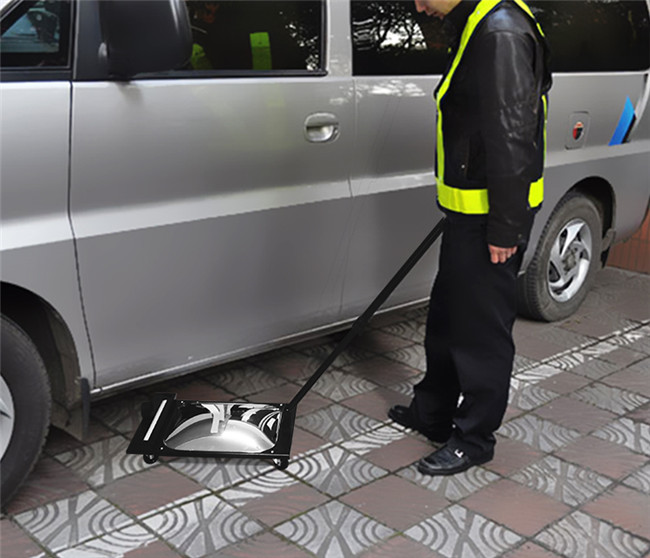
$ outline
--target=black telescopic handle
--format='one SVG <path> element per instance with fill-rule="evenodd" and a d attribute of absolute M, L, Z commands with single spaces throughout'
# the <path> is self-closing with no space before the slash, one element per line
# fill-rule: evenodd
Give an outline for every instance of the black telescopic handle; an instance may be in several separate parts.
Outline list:
<path fill-rule="evenodd" d="M 432 230 L 367 308 L 356 320 L 346 335 L 337 345 L 289 403 L 287 409 L 294 409 L 333 362 L 350 344 L 355 337 L 363 330 L 371 318 L 428 250 L 441 234 L 443 230 L 445 218 L 443 217 Z"/>

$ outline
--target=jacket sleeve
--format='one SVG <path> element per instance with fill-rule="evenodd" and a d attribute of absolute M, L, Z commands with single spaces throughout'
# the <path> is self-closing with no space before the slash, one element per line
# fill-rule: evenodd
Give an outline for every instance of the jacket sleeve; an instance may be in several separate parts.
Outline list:
<path fill-rule="evenodd" d="M 479 108 L 480 129 L 486 153 L 486 167 L 489 208 L 487 237 L 490 244 L 503 247 L 510 247 L 527 242 L 534 215 L 528 204 L 529 184 L 538 178 L 530 175 L 539 153 L 538 136 L 540 101 L 540 88 L 535 76 L 535 41 L 530 35 L 508 31 L 493 31 L 482 37 L 476 49 L 478 58 Z"/>

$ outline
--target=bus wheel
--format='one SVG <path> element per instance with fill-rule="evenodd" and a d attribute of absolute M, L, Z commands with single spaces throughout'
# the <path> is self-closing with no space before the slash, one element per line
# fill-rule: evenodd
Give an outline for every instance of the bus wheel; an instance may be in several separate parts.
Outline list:
<path fill-rule="evenodd" d="M 545 227 L 533 257 L 524 275 L 519 277 L 518 292 L 520 313 L 530 318 L 547 321 L 554 321 L 566 318 L 575 312 L 586 297 L 601 264 L 602 222 L 598 208 L 593 200 L 580 194 L 570 194 L 558 204 Z"/>
<path fill-rule="evenodd" d="M 49 381 L 43 361 L 31 340 L 17 325 L 3 316 L 1 320 L 0 387 L 0 467 L 2 506 L 3 510 L 32 469 L 38 459 L 49 429 L 51 408 L 51 394 Z"/>

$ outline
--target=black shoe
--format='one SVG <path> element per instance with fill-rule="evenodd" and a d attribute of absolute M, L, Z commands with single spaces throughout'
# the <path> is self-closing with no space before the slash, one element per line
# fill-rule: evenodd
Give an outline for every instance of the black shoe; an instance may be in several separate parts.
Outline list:
<path fill-rule="evenodd" d="M 438 443 L 446 443 L 449 439 L 451 435 L 451 429 L 447 432 L 443 432 L 435 430 L 423 428 L 412 419 L 410 408 L 402 405 L 395 405 L 388 410 L 388 417 L 402 426 L 417 431 L 432 441 Z"/>
<path fill-rule="evenodd" d="M 472 467 L 491 461 L 495 452 L 491 451 L 480 456 L 471 458 L 463 451 L 457 448 L 452 448 L 447 445 L 418 461 L 418 470 L 421 474 L 433 476 L 442 475 L 453 475 L 464 471 Z"/>

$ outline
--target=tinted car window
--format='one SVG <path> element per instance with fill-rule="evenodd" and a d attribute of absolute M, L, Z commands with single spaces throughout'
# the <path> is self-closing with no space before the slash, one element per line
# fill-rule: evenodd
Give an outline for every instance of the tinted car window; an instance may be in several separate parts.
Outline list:
<path fill-rule="evenodd" d="M 376 1 L 354 0 L 351 3 L 353 54 L 353 70 L 355 75 L 403 75 L 442 74 L 445 67 L 448 40 L 444 33 L 441 21 L 416 12 L 413 1 Z"/>
<path fill-rule="evenodd" d="M 187 5 L 193 32 L 193 52 L 191 65 L 194 70 L 261 71 L 316 71 L 321 69 L 323 61 L 323 1 L 221 1 L 217 2 L 188 0 Z"/>
<path fill-rule="evenodd" d="M 630 0 L 626 1 L 604 0 L 531 0 L 529 4 L 546 34 L 552 53 L 552 70 L 559 72 L 613 71 L 639 70 L 648 68 L 650 59 L 649 21 L 646 0 Z"/>
<path fill-rule="evenodd" d="M 32 2 L 26 1 L 18 5 L 2 19 L 2 35 L 0 41 L 1 63 L 4 68 L 25 68 L 44 67 L 48 68 L 63 67 L 68 67 L 70 62 L 70 0 L 41 0 Z"/>

